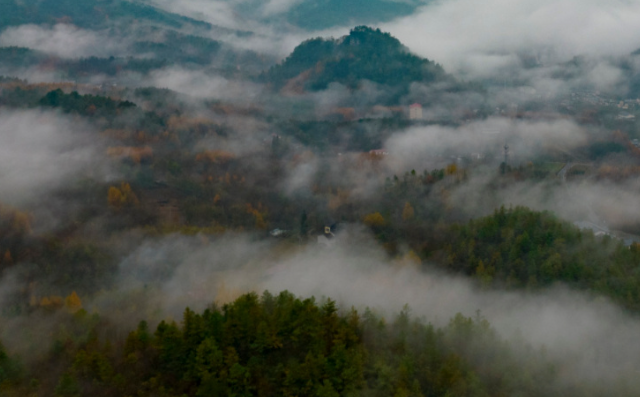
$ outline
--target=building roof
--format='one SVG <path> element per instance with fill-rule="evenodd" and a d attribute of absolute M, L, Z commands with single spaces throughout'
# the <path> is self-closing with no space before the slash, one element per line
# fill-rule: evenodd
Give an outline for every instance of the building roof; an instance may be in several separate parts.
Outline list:
<path fill-rule="evenodd" d="M 415 104 L 410 105 L 410 108 L 422 108 L 422 105 L 417 103 L 413 103 Z"/>

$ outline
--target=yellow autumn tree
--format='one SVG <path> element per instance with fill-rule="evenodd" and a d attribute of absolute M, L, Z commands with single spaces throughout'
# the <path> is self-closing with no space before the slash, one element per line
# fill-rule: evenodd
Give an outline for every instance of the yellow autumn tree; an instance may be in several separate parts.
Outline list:
<path fill-rule="evenodd" d="M 447 166 L 445 169 L 445 174 L 448 175 L 453 175 L 457 173 L 458 172 L 458 168 L 457 164 L 453 163 L 452 163 L 448 165 Z"/>
<path fill-rule="evenodd" d="M 71 312 L 76 312 L 81 309 L 82 309 L 82 303 L 80 298 L 74 290 L 70 295 L 65 298 L 65 307 Z"/>
<path fill-rule="evenodd" d="M 109 206 L 113 208 L 118 209 L 123 205 L 123 201 L 122 192 L 116 187 L 113 186 L 109 188 L 108 195 L 108 202 Z"/>
<path fill-rule="evenodd" d="M 48 308 L 52 306 L 52 304 L 51 300 L 47 297 L 43 297 L 40 301 L 40 306 L 46 308 Z"/>
<path fill-rule="evenodd" d="M 386 222 L 384 218 L 379 212 L 374 212 L 376 213 L 369 214 L 364 217 L 363 221 L 367 226 L 374 227 L 378 227 L 382 226 L 386 224 Z"/>
<path fill-rule="evenodd" d="M 129 184 L 123 182 L 119 188 L 114 186 L 110 187 L 108 193 L 108 203 L 110 207 L 115 209 L 119 209 L 126 205 L 133 206 L 138 205 L 139 201 L 137 197 L 133 192 Z"/>
<path fill-rule="evenodd" d="M 409 221 L 413 219 L 415 215 L 415 213 L 414 209 L 409 202 L 406 202 L 402 212 L 402 217 L 403 221 Z"/>
<path fill-rule="evenodd" d="M 266 230 L 267 228 L 267 224 L 264 219 L 263 215 L 259 213 L 255 214 L 255 227 L 260 230 Z"/>
<path fill-rule="evenodd" d="M 63 299 L 61 297 L 57 296 L 52 296 L 48 297 L 44 297 L 41 299 L 39 304 L 42 308 L 51 310 L 56 309 L 62 307 L 63 303 Z"/>
<path fill-rule="evenodd" d="M 121 190 L 125 196 L 125 200 L 128 204 L 135 205 L 139 205 L 139 201 L 137 197 L 133 191 L 131 189 L 129 184 L 124 182 L 121 186 Z"/>
<path fill-rule="evenodd" d="M 422 261 L 418 255 L 412 250 L 403 255 L 402 257 L 398 258 L 395 262 L 398 266 L 405 267 L 405 266 L 410 267 L 417 267 L 421 265 Z"/>

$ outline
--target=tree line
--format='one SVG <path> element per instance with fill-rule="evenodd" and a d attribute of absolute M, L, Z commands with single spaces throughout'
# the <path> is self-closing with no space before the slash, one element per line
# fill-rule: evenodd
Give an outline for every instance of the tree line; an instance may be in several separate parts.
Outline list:
<path fill-rule="evenodd" d="M 68 397 L 83 396 L 362 396 L 536 396 L 572 395 L 584 391 L 579 385 L 566 386 L 556 382 L 559 369 L 539 351 L 502 338 L 480 314 L 470 318 L 458 314 L 445 326 L 438 327 L 411 317 L 406 309 L 388 321 L 368 309 L 362 314 L 353 309 L 343 311 L 330 299 L 299 298 L 287 292 L 274 295 L 266 292 L 261 296 L 250 292 L 223 306 L 212 305 L 201 313 L 186 309 L 180 322 L 162 321 L 154 329 L 144 320 L 123 339 L 108 331 L 110 323 L 96 314 L 88 314 L 85 310 L 63 311 L 57 315 L 60 321 L 51 349 L 37 358 L 29 358 L 35 365 L 23 366 L 0 345 L 0 392 L 9 397 L 22 395 Z M 524 360 L 519 355 L 526 351 Z"/>

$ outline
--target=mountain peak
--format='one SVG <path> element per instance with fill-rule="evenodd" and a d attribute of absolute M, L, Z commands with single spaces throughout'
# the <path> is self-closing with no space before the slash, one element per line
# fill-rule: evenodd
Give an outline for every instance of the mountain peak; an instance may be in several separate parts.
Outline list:
<path fill-rule="evenodd" d="M 406 90 L 412 82 L 430 83 L 448 77 L 442 68 L 433 62 L 413 54 L 397 39 L 390 34 L 367 26 L 356 26 L 348 35 L 338 39 L 313 38 L 298 45 L 289 57 L 263 74 L 263 80 L 278 90 L 294 80 L 304 80 L 304 91 L 319 91 L 327 88 L 330 83 L 339 83 L 353 89 L 357 88 L 363 79 L 385 86 Z"/>

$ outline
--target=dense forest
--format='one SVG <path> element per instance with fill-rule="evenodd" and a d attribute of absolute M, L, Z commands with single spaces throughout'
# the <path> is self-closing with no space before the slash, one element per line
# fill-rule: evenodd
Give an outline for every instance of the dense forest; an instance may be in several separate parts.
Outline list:
<path fill-rule="evenodd" d="M 144 320 L 126 338 L 114 339 L 113 326 L 96 314 L 90 315 L 80 308 L 81 302 L 68 298 L 62 313 L 52 349 L 39 358 L 35 367 L 47 365 L 49 371 L 42 373 L 23 368 L 0 349 L 0 386 L 9 396 L 43 392 L 47 395 L 66 396 L 92 395 L 97 396 L 126 395 L 193 396 L 357 396 L 469 396 L 518 395 L 528 396 L 579 395 L 595 385 L 556 386 L 555 380 L 558 369 L 543 353 L 502 339 L 482 316 L 467 318 L 458 314 L 445 327 L 437 327 L 412 318 L 407 312 L 401 312 L 388 322 L 370 310 L 363 312 L 340 310 L 332 300 L 317 302 L 312 298 L 302 300 L 285 291 L 275 296 L 267 292 L 261 296 L 249 294 L 221 307 L 213 306 L 198 314 L 187 308 L 181 321 L 162 322 L 153 329 Z M 632 390 L 616 389 L 617 395 L 633 395 Z M 527 350 L 527 360 L 521 360 L 518 355 Z M 52 308 L 46 316 L 54 316 Z"/>
<path fill-rule="evenodd" d="M 585 232 L 572 225 L 560 221 L 549 213 L 537 213 L 522 207 L 508 210 L 502 207 L 492 216 L 471 221 L 466 225 L 452 227 L 449 245 L 445 248 L 446 263 L 452 270 L 475 276 L 487 285 L 498 283 L 505 286 L 537 288 L 560 282 L 582 289 L 596 291 L 613 297 L 620 302 L 637 310 L 640 299 L 638 295 L 638 269 L 640 246 L 636 243 L 629 247 L 609 237 L 596 238 L 592 232 Z"/>

